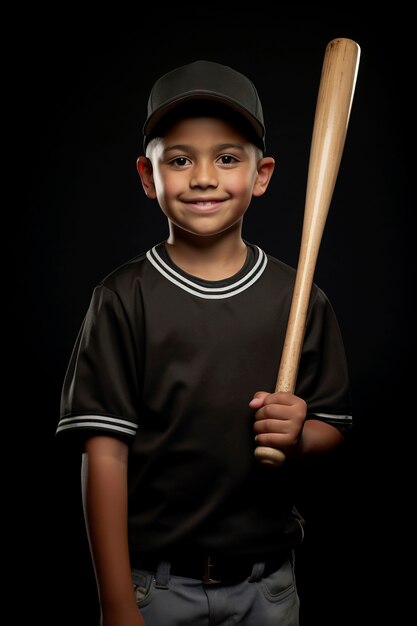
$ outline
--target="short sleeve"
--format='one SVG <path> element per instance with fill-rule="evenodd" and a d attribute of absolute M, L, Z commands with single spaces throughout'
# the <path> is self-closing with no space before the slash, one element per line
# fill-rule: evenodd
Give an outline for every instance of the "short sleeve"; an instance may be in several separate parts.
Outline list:
<path fill-rule="evenodd" d="M 61 405 L 60 418 L 56 433 L 60 436 L 65 433 L 76 433 L 80 435 L 103 433 L 130 439 L 136 434 L 138 419 L 138 403 L 140 379 L 138 364 L 139 345 L 132 323 L 118 294 L 105 286 L 101 285 L 94 290 L 89 307 L 74 346 L 64 381 L 61 397 Z"/>
<path fill-rule="evenodd" d="M 321 289 L 315 288 L 313 292 L 311 305 L 307 323 L 296 393 L 306 400 L 308 408 L 308 418 L 319 419 L 331 424 L 345 432 L 350 431 L 352 424 L 352 418 L 348 368 L 344 344 L 339 325 L 335 314 L 330 302 Z"/>

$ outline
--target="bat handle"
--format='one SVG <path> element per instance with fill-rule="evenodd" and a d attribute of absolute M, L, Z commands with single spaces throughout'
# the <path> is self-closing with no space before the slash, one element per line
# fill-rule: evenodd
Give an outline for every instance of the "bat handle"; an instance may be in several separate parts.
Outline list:
<path fill-rule="evenodd" d="M 301 348 L 302 334 L 299 327 L 295 328 L 293 325 L 289 324 L 281 362 L 276 383 L 275 392 L 287 392 L 294 393 L 295 384 L 297 373 L 297 368 L 293 362 L 298 362 Z M 255 458 L 263 464 L 280 467 L 285 462 L 286 456 L 282 451 L 275 448 L 264 446 L 257 446 L 254 452 Z"/>
<path fill-rule="evenodd" d="M 254 453 L 256 458 L 263 464 L 275 466 L 281 466 L 285 462 L 286 458 L 285 454 L 281 451 L 270 447 L 262 446 L 257 446 Z"/>

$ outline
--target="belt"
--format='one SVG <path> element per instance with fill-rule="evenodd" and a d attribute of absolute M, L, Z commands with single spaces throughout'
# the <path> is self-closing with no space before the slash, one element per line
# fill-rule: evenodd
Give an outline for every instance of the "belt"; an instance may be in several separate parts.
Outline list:
<path fill-rule="evenodd" d="M 133 565 L 136 569 L 140 569 L 156 573 L 161 562 L 169 562 L 171 575 L 201 580 L 203 584 L 229 583 L 242 581 L 250 577 L 255 564 L 263 563 L 263 576 L 266 576 L 279 569 L 283 562 L 288 557 L 288 553 L 270 556 L 243 556 L 228 557 L 213 555 L 195 555 L 183 554 L 172 557 L 159 558 L 144 556 L 140 557 Z"/>

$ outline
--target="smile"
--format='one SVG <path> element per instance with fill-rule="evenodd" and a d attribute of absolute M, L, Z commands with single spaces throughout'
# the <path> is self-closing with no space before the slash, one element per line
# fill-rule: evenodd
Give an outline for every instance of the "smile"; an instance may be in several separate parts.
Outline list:
<path fill-rule="evenodd" d="M 224 201 L 222 200 L 206 200 L 202 201 L 188 201 L 184 203 L 190 208 L 196 211 L 202 212 L 206 212 L 215 211 L 223 205 Z"/>

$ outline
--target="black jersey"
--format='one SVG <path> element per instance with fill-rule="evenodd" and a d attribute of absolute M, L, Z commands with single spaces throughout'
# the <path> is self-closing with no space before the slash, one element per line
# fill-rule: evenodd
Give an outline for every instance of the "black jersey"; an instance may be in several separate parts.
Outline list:
<path fill-rule="evenodd" d="M 63 387 L 58 436 L 105 434 L 123 438 L 129 442 L 129 537 L 132 554 L 168 551 L 178 546 L 232 554 L 261 554 L 293 546 L 300 538 L 302 521 L 293 505 L 290 462 L 275 470 L 258 462 L 254 456 L 254 411 L 247 406 L 256 391 L 274 391 L 294 285 L 295 270 L 249 243 L 246 263 L 240 272 L 226 280 L 210 282 L 186 274 L 171 261 L 163 242 L 113 271 L 95 289 L 72 354 Z M 341 334 L 332 308 L 325 294 L 313 284 L 302 354 L 295 393 L 307 402 L 309 418 L 321 419 L 343 430 L 351 426 L 347 368 Z"/>

